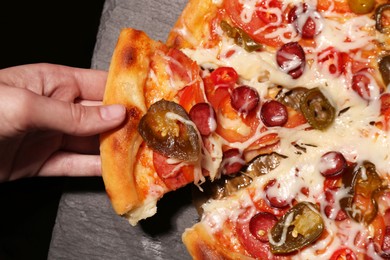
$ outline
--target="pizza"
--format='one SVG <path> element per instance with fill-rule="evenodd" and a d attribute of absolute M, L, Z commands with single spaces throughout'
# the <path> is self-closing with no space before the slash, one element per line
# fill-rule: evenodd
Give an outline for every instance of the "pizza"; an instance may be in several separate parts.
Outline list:
<path fill-rule="evenodd" d="M 104 99 L 105 104 L 121 103 L 127 107 L 127 118 L 121 127 L 101 135 L 102 174 L 108 196 L 116 213 L 127 218 L 132 226 L 156 213 L 158 202 L 165 194 L 189 185 L 193 187 L 194 204 L 199 214 L 199 222 L 184 231 L 182 239 L 192 259 L 346 259 L 390 259 L 390 93 L 388 89 L 390 80 L 390 4 L 385 1 L 333 0 L 294 1 L 288 0 L 190 0 L 169 34 L 165 43 L 153 40 L 141 31 L 126 27 L 120 34 L 111 61 Z"/>

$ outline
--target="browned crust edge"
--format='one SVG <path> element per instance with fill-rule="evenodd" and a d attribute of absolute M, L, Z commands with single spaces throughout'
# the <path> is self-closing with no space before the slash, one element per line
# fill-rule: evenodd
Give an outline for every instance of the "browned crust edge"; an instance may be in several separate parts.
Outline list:
<path fill-rule="evenodd" d="M 182 48 L 192 48 L 198 46 L 202 46 L 204 43 L 209 41 L 211 33 L 211 22 L 216 15 L 218 7 L 210 0 L 189 0 L 189 1 L 173 27 L 168 36 L 166 43 L 169 46 L 181 49 Z"/>
<path fill-rule="evenodd" d="M 234 252 L 229 252 L 225 250 L 223 246 L 219 244 L 216 238 L 211 235 L 205 225 L 201 221 L 192 227 L 186 229 L 182 236 L 182 240 L 186 247 L 189 253 L 194 260 L 230 260 L 249 260 L 253 258 Z"/>
<path fill-rule="evenodd" d="M 150 39 L 144 32 L 129 28 L 124 28 L 121 32 L 111 60 L 103 102 L 105 104 L 124 104 L 127 110 L 127 116 L 124 123 L 118 128 L 106 133 L 102 134 L 100 138 L 100 148 L 102 164 L 102 175 L 107 193 L 114 209 L 117 214 L 122 215 L 141 204 L 142 200 L 138 194 L 134 173 L 135 158 L 140 146 L 142 139 L 137 130 L 139 120 L 146 113 L 146 109 L 144 97 L 144 86 L 148 76 L 150 63 L 150 55 L 159 43 Z"/>

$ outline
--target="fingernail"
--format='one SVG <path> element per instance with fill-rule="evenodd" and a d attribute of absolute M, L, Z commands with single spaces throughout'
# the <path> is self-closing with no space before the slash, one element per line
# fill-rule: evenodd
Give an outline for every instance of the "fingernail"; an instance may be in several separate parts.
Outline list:
<path fill-rule="evenodd" d="M 125 109 L 124 106 L 120 105 L 107 105 L 109 106 L 104 106 L 100 108 L 101 117 L 105 120 L 111 120 L 115 119 L 122 118 L 125 113 Z"/>

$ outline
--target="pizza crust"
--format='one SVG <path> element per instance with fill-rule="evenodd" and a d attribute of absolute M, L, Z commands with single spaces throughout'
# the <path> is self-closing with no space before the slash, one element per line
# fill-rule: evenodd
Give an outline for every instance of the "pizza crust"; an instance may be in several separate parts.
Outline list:
<path fill-rule="evenodd" d="M 182 236 L 182 240 L 191 256 L 194 260 L 219 259 L 225 259 L 248 260 L 253 258 L 244 255 L 239 253 L 227 251 L 224 246 L 219 245 L 216 239 L 208 232 L 208 229 L 201 221 L 190 228 L 186 229 Z"/>
<path fill-rule="evenodd" d="M 107 194 L 116 213 L 127 218 L 132 225 L 136 225 L 138 221 L 154 215 L 157 210 L 157 201 L 166 193 L 170 191 L 169 186 L 165 183 L 166 179 L 159 176 L 154 166 L 153 150 L 147 146 L 138 131 L 139 121 L 151 105 L 162 99 L 173 100 L 180 90 L 190 84 L 194 84 L 199 76 L 199 66 L 178 50 L 168 47 L 160 41 L 155 41 L 143 32 L 130 28 L 121 30 L 111 61 L 103 102 L 105 104 L 123 104 L 127 110 L 127 116 L 123 124 L 119 127 L 100 136 L 100 148 L 102 164 L 102 174 Z M 178 180 L 181 186 L 193 181 L 193 178 Z"/>
<path fill-rule="evenodd" d="M 151 41 L 145 33 L 131 29 L 123 29 L 118 39 L 117 45 L 114 51 L 109 71 L 103 102 L 105 104 L 124 104 L 127 110 L 127 116 L 123 124 L 118 128 L 101 135 L 100 143 L 101 141 L 100 149 L 102 161 L 102 174 L 107 193 L 112 203 L 114 209 L 118 214 L 122 215 L 128 212 L 142 203 L 135 180 L 134 167 L 137 153 L 142 142 L 142 138 L 139 134 L 137 129 L 139 120 L 145 114 L 147 109 L 145 104 L 143 88 L 148 76 L 151 52 L 158 46 L 158 42 Z"/>
<path fill-rule="evenodd" d="M 180 49 L 185 48 L 191 48 L 197 46 L 208 45 L 212 42 L 210 40 L 212 37 L 211 32 L 212 20 L 216 19 L 217 9 L 217 5 L 211 0 L 190 0 L 181 14 L 179 18 L 174 26 L 170 32 L 168 36 L 166 44 Z"/>

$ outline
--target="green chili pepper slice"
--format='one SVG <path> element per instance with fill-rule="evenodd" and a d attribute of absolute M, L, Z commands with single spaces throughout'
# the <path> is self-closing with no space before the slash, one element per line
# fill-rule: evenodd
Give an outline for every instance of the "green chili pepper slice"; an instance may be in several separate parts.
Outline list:
<path fill-rule="evenodd" d="M 375 11 L 375 20 L 376 24 L 375 26 L 378 31 L 382 33 L 386 33 L 386 34 L 390 33 L 390 28 L 387 26 L 383 26 L 383 20 L 382 22 L 383 16 L 383 14 L 385 11 L 390 9 L 390 4 L 388 3 L 386 3 L 378 6 Z"/>
<path fill-rule="evenodd" d="M 222 29 L 228 36 L 228 37 L 233 38 L 236 44 L 244 48 L 246 51 L 251 52 L 259 50 L 262 48 L 262 45 L 256 42 L 246 33 L 241 29 L 230 25 L 225 21 L 221 21 L 220 25 Z"/>
<path fill-rule="evenodd" d="M 304 95 L 308 90 L 307 88 L 303 87 L 295 87 L 286 92 L 281 91 L 277 94 L 276 99 L 283 104 L 292 108 L 297 111 L 301 111 L 300 104 L 301 100 Z"/>
<path fill-rule="evenodd" d="M 267 174 L 272 170 L 276 168 L 280 165 L 281 160 L 287 158 L 287 157 L 278 153 L 274 152 L 273 152 L 269 154 L 263 154 L 256 157 L 249 162 L 242 170 L 243 173 L 253 178 Z"/>
<path fill-rule="evenodd" d="M 347 171 L 342 174 L 342 181 L 344 186 L 350 189 L 347 196 L 339 200 L 342 209 L 346 212 L 349 217 L 357 222 L 368 224 L 376 217 L 378 210 L 377 202 L 374 195 L 377 190 L 381 188 L 384 183 L 376 171 L 376 168 L 374 164 L 368 161 L 364 161 L 363 164 L 356 169 L 354 166 L 349 167 Z"/>
<path fill-rule="evenodd" d="M 374 10 L 376 2 L 375 0 L 348 0 L 348 3 L 351 10 L 353 12 L 356 14 L 365 14 L 369 13 Z"/>
<path fill-rule="evenodd" d="M 280 161 L 288 157 L 280 154 L 273 152 L 272 153 L 259 155 L 254 158 L 236 174 L 223 175 L 218 179 L 212 182 L 208 180 L 201 185 L 203 191 L 200 191 L 198 187 L 194 187 L 193 192 L 194 204 L 199 214 L 201 214 L 202 210 L 201 205 L 211 198 L 214 199 L 221 199 L 237 191 L 250 185 L 254 178 L 267 174 L 272 170 L 276 168 L 280 165 Z"/>
<path fill-rule="evenodd" d="M 321 235 L 324 229 L 324 222 L 320 214 L 316 205 L 310 202 L 300 202 L 286 212 L 284 216 L 282 216 L 271 230 L 270 235 L 270 249 L 273 254 L 281 254 L 290 253 L 300 249 L 307 245 L 308 245 L 317 240 Z"/>
<path fill-rule="evenodd" d="M 200 140 L 198 134 L 187 113 L 180 105 L 172 101 L 160 100 L 150 106 L 146 114 L 142 117 L 138 126 L 138 130 L 140 134 L 149 147 L 167 157 L 187 161 L 198 161 L 200 154 Z"/>
<path fill-rule="evenodd" d="M 380 73 L 381 73 L 382 78 L 386 86 L 390 83 L 390 55 L 388 55 L 381 58 L 378 64 Z"/>
<path fill-rule="evenodd" d="M 314 128 L 319 130 L 323 130 L 330 126 L 333 122 L 335 117 L 335 109 L 323 94 L 318 88 L 314 88 L 309 90 L 302 95 L 300 106 L 302 112 L 309 124 Z"/>

